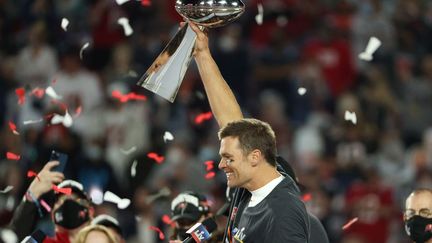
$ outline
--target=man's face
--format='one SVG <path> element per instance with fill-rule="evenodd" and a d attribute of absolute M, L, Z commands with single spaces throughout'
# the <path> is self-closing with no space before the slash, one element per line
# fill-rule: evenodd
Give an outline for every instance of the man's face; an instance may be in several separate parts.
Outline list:
<path fill-rule="evenodd" d="M 219 153 L 221 157 L 221 160 L 218 167 L 226 173 L 227 179 L 227 186 L 231 188 L 240 187 L 247 188 L 248 184 L 252 179 L 252 166 L 248 160 L 248 156 L 243 154 L 243 152 L 240 147 L 239 141 L 237 137 L 230 137 L 232 136 L 221 139 L 221 144 Z"/>
<path fill-rule="evenodd" d="M 422 192 L 424 193 L 419 193 L 412 195 L 409 196 L 406 201 L 406 209 L 404 215 L 404 219 L 405 221 L 411 218 L 412 216 L 417 215 L 428 218 L 432 218 L 432 194 L 427 192 Z"/>

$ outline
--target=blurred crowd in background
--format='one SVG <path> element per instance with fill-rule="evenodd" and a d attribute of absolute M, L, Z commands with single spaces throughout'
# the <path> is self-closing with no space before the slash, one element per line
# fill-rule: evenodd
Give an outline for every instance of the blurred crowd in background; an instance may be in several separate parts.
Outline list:
<path fill-rule="evenodd" d="M 276 132 L 279 154 L 292 164 L 307 196 L 307 208 L 321 220 L 333 243 L 407 243 L 402 221 L 403 203 L 411 190 L 418 187 L 432 188 L 432 1 L 423 0 L 242 0 L 248 8 L 237 22 L 210 31 L 211 50 L 224 76 L 234 91 L 246 116 L 268 121 Z M 192 190 L 205 194 L 210 200 L 212 210 L 216 210 L 225 202 L 226 176 L 216 168 L 219 161 L 217 132 L 218 128 L 214 120 L 195 123 L 195 116 L 210 110 L 196 67 L 191 64 L 175 102 L 170 103 L 135 84 L 178 29 L 181 18 L 174 9 L 175 0 L 152 0 L 150 6 L 134 0 L 119 5 L 113 0 L 0 0 L 0 156 L 0 190 L 11 184 L 14 188 L 1 203 L 9 208 L 0 214 L 2 222 L 6 222 L 31 181 L 26 175 L 28 170 L 39 171 L 48 160 L 52 149 L 68 153 L 69 159 L 65 172 L 66 178 L 79 180 L 96 202 L 96 214 L 107 213 L 119 220 L 129 242 L 159 242 L 158 233 L 148 229 L 153 225 L 166 230 L 170 227 L 162 222 L 162 216 L 170 214 L 170 200 L 183 190 Z M 133 201 L 126 210 L 118 210 L 113 204 L 100 202 L 100 195 L 108 190 Z M 371 35 L 383 42 L 371 62 L 361 61 L 357 55 L 364 50 Z M 72 127 L 50 125 L 49 118 L 53 113 L 64 114 L 64 108 L 63 103 L 74 118 Z M 122 102 L 112 96 L 112 91 L 140 93 L 147 96 L 147 100 Z M 36 88 L 44 89 L 50 85 L 63 98 L 56 103 L 46 95 L 41 98 L 31 92 Z M 126 37 L 117 20 L 121 17 L 127 17 L 135 33 Z M 214 161 L 216 177 L 206 179 L 207 170 L 206 161 Z M 18 87 L 26 89 L 26 101 L 20 105 L 15 91 Z M 255 20 L 258 4 L 263 4 L 264 16 L 261 26 Z M 344 120 L 345 111 L 356 112 L 357 124 Z M 164 188 L 172 193 L 154 201 L 148 200 Z M 160 165 L 146 155 L 151 152 L 165 156 Z M 6 160 L 6 151 L 21 155 L 20 161 Z M 359 220 L 346 230 L 341 230 L 344 224 L 355 217 Z M 8 125 L 10 121 L 16 124 L 19 135 L 12 133 Z M 62 17 L 69 20 L 67 31 L 61 28 Z M 52 227 L 48 217 L 39 227 Z M 173 140 L 163 140 L 166 131 L 174 136 Z M 306 88 L 306 94 L 297 92 L 300 87 Z"/>

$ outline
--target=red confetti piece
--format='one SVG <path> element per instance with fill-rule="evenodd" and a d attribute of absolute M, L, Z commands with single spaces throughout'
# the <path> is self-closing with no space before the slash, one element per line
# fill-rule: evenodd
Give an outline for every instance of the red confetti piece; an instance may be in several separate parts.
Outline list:
<path fill-rule="evenodd" d="M 164 158 L 164 156 L 161 156 L 156 153 L 152 152 L 151 152 L 147 154 L 147 157 L 153 159 L 159 164 L 161 164 L 163 162 Z"/>
<path fill-rule="evenodd" d="M 207 113 L 202 113 L 198 115 L 195 119 L 195 124 L 200 124 L 207 120 L 211 119 L 213 115 L 212 114 L 211 112 L 205 112 Z"/>
<path fill-rule="evenodd" d="M 215 172 L 211 171 L 213 172 L 208 172 L 205 177 L 205 179 L 210 180 L 208 179 L 212 179 L 215 175 Z"/>
<path fill-rule="evenodd" d="M 358 221 L 358 217 L 356 217 L 352 219 L 342 227 L 342 230 L 346 230 L 347 229 L 353 224 L 357 221 Z"/>
<path fill-rule="evenodd" d="M 303 202 L 307 202 L 311 200 L 312 198 L 312 194 L 311 193 L 307 193 L 303 195 L 302 196 L 302 200 Z"/>
<path fill-rule="evenodd" d="M 31 94 L 38 98 L 42 98 L 44 96 L 45 92 L 45 90 L 40 88 L 37 88 L 33 89 L 31 93 L 33 93 Z"/>
<path fill-rule="evenodd" d="M 12 160 L 18 160 L 20 159 L 20 155 L 15 154 L 11 152 L 7 152 L 6 155 L 7 159 Z"/>
<path fill-rule="evenodd" d="M 77 117 L 81 114 L 82 110 L 82 107 L 80 106 L 76 108 L 74 117 L 76 118 Z"/>
<path fill-rule="evenodd" d="M 120 102 L 125 103 L 129 101 L 130 100 L 143 100 L 143 101 L 147 100 L 147 98 L 146 96 L 137 94 L 133 92 L 131 92 L 127 94 L 123 95 L 120 91 L 116 90 L 112 91 L 112 97 L 118 99 Z"/>
<path fill-rule="evenodd" d="M 172 226 L 170 227 L 175 227 L 175 224 L 168 215 L 167 216 L 166 214 L 162 216 L 162 221 L 166 224 Z"/>
<path fill-rule="evenodd" d="M 20 105 L 24 104 L 25 100 L 25 89 L 23 88 L 19 88 L 15 90 L 15 92 L 18 98 L 18 104 Z"/>
<path fill-rule="evenodd" d="M 16 126 L 13 122 L 9 121 L 9 127 L 12 132 L 16 135 L 20 135 L 19 134 L 16 129 Z"/>
<path fill-rule="evenodd" d="M 152 230 L 157 231 L 159 234 L 159 238 L 160 240 L 164 240 L 165 238 L 165 236 L 162 231 L 158 228 L 154 226 L 149 226 L 149 229 Z"/>
<path fill-rule="evenodd" d="M 58 79 L 53 79 L 52 82 L 52 84 L 56 84 L 57 80 Z"/>
<path fill-rule="evenodd" d="M 214 167 L 214 161 L 206 161 L 204 162 L 206 165 L 206 170 L 209 171 L 213 169 Z"/>
<path fill-rule="evenodd" d="M 141 5 L 145 7 L 147 7 L 151 6 L 151 1 L 149 0 L 141 0 Z"/>
<path fill-rule="evenodd" d="M 27 173 L 27 176 L 28 178 L 35 177 L 39 180 L 37 181 L 40 181 L 40 178 L 39 178 L 37 173 L 31 170 L 30 169 Z"/>
<path fill-rule="evenodd" d="M 72 191 L 72 189 L 70 188 L 60 188 L 55 185 L 52 185 L 52 189 L 56 192 L 58 193 L 62 193 L 67 195 L 71 195 Z"/>

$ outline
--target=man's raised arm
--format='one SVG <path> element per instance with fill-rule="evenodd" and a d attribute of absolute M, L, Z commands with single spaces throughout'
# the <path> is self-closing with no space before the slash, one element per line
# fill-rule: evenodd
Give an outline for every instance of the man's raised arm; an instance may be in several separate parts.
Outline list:
<path fill-rule="evenodd" d="M 218 67 L 211 55 L 208 44 L 208 35 L 196 25 L 190 22 L 188 23 L 197 35 L 194 53 L 195 58 L 204 87 L 213 113 L 220 127 L 224 127 L 229 122 L 244 118 L 240 108 L 240 107 L 232 91 L 222 76 Z"/>

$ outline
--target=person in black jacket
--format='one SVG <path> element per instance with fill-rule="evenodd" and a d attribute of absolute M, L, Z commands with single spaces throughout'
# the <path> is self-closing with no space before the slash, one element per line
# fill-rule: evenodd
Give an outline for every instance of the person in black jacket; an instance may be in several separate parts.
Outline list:
<path fill-rule="evenodd" d="M 52 171 L 53 168 L 59 165 L 59 161 L 51 161 L 46 164 L 33 181 L 29 187 L 22 201 L 15 211 L 11 223 L 11 227 L 17 235 L 20 241 L 34 231 L 39 219 L 42 218 L 47 211 L 47 207 L 43 205 L 45 202 L 41 199 L 42 195 L 52 192 L 54 185 L 60 190 L 68 189 L 72 192 L 64 194 L 56 192 L 54 205 L 51 211 L 51 216 L 55 226 L 55 236 L 52 238 L 45 238 L 44 243 L 58 242 L 67 243 L 71 242 L 80 229 L 88 225 L 93 217 L 94 210 L 90 199 L 85 192 L 82 185 L 78 182 L 71 180 L 64 180 L 63 173 Z"/>
<path fill-rule="evenodd" d="M 267 123 L 254 119 L 244 119 L 242 113 L 233 93 L 223 78 L 209 50 L 207 34 L 199 29 L 195 24 L 189 23 L 197 35 L 194 55 L 209 101 L 212 111 L 220 127 L 219 137 L 221 141 L 220 154 L 222 158 L 218 167 L 225 172 L 227 177 L 227 183 L 230 188 L 236 188 L 231 204 L 224 242 L 309 242 L 310 226 L 309 217 L 304 204 L 300 198 L 300 192 L 293 178 L 285 176 L 278 172 L 276 162 L 276 145 L 274 132 Z"/>

